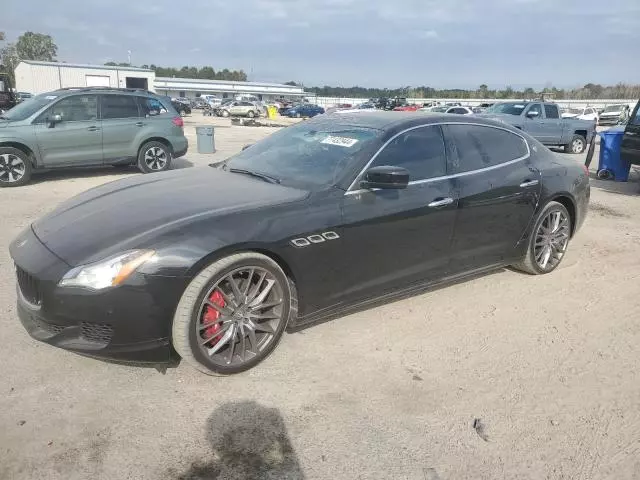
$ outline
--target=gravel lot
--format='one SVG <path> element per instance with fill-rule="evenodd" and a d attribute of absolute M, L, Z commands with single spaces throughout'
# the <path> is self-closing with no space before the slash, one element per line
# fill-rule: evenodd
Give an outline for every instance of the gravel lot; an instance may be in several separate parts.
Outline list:
<path fill-rule="evenodd" d="M 626 185 L 592 180 L 592 209 L 561 267 L 551 275 L 534 277 L 506 270 L 329 322 L 285 337 L 273 355 L 255 370 L 229 378 L 213 378 L 198 373 L 186 364 L 160 372 L 154 369 L 115 365 L 78 356 L 31 340 L 16 319 L 13 269 L 7 247 L 11 239 L 29 223 L 64 200 L 91 187 L 135 173 L 106 169 L 44 173 L 24 188 L 0 189 L 0 202 L 4 208 L 0 238 L 0 366 L 0 479 L 225 479 L 229 478 L 384 479 L 640 479 L 640 472 L 640 187 L 638 171 Z M 232 127 L 216 129 L 217 154 L 208 156 L 191 153 L 175 162 L 177 168 L 201 168 L 274 131 L 270 128 Z M 192 150 L 196 150 L 193 124 L 203 122 L 197 113 L 186 123 Z M 228 126 L 228 119 L 206 119 L 210 123 Z"/>

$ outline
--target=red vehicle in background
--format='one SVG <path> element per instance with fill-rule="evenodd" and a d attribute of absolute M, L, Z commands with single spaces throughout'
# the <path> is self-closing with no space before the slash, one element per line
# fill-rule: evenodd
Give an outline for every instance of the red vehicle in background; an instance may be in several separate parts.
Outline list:
<path fill-rule="evenodd" d="M 414 112 L 418 110 L 422 106 L 418 105 L 410 105 L 406 105 L 398 106 L 394 108 L 393 107 L 393 111 L 407 111 Z"/>

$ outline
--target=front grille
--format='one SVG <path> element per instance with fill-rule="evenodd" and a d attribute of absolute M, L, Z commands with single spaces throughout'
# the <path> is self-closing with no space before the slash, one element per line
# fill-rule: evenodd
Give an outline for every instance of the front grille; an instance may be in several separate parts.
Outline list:
<path fill-rule="evenodd" d="M 113 335 L 113 330 L 111 326 L 107 324 L 98 324 L 87 322 L 81 322 L 81 335 L 84 339 L 97 342 L 104 343 L 109 343 Z"/>
<path fill-rule="evenodd" d="M 39 328 L 53 335 L 60 333 L 65 327 L 63 326 L 51 324 L 47 323 L 38 317 L 34 315 L 32 318 Z"/>
<path fill-rule="evenodd" d="M 37 305 L 42 305 L 42 293 L 39 280 L 34 277 L 16 265 L 16 272 L 18 284 L 23 297 L 32 304 Z"/>

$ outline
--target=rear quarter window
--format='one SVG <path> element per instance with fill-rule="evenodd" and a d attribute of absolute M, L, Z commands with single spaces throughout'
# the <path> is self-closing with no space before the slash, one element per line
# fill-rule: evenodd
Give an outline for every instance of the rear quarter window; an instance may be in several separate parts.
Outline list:
<path fill-rule="evenodd" d="M 150 117 L 168 113 L 168 109 L 158 98 L 146 97 L 137 97 L 140 109 L 141 115 L 144 117 Z"/>
<path fill-rule="evenodd" d="M 458 125 L 448 125 L 446 130 L 452 149 L 451 162 L 454 173 L 459 173 L 472 171 L 495 166 L 525 157 L 529 152 L 526 141 L 520 136 L 507 130 L 489 126 L 460 124 Z"/>

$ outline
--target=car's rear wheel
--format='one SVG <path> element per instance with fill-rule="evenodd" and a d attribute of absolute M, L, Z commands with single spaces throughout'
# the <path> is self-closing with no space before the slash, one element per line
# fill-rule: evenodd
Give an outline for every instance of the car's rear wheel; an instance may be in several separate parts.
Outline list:
<path fill-rule="evenodd" d="M 586 147 L 587 143 L 585 137 L 576 134 L 572 138 L 570 142 L 565 146 L 565 152 L 568 153 L 579 154 L 583 153 Z"/>
<path fill-rule="evenodd" d="M 172 340 L 175 349 L 180 356 L 193 366 L 204 373 L 225 375 L 242 372 L 255 366 L 267 357 L 276 347 L 283 334 L 289 319 L 296 311 L 296 301 L 291 282 L 277 263 L 268 257 L 257 253 L 249 252 L 228 256 L 213 263 L 201 271 L 190 283 L 181 297 L 173 319 Z"/>
<path fill-rule="evenodd" d="M 558 202 L 552 201 L 547 204 L 540 213 L 530 236 L 526 254 L 522 261 L 512 266 L 518 269 L 534 275 L 549 273 L 559 266 L 567 250 L 571 233 L 571 218 L 565 206 Z"/>
<path fill-rule="evenodd" d="M 11 147 L 0 147 L 0 187 L 14 187 L 23 185 L 29 182 L 32 170 L 32 164 L 27 154 L 21 150 Z"/>
<path fill-rule="evenodd" d="M 183 117 L 184 117 L 188 114 L 187 113 L 185 110 L 181 110 L 180 112 L 180 116 Z"/>
<path fill-rule="evenodd" d="M 228 117 L 230 116 L 230 112 L 227 110 L 223 110 L 221 113 L 222 117 Z"/>
<path fill-rule="evenodd" d="M 140 150 L 138 157 L 138 168 L 144 173 L 148 173 L 164 171 L 169 169 L 171 165 L 172 155 L 171 150 L 163 143 L 155 141 L 145 143 Z"/>
<path fill-rule="evenodd" d="M 255 113 L 251 110 L 247 113 L 247 115 L 249 118 L 253 118 L 255 117 Z"/>

